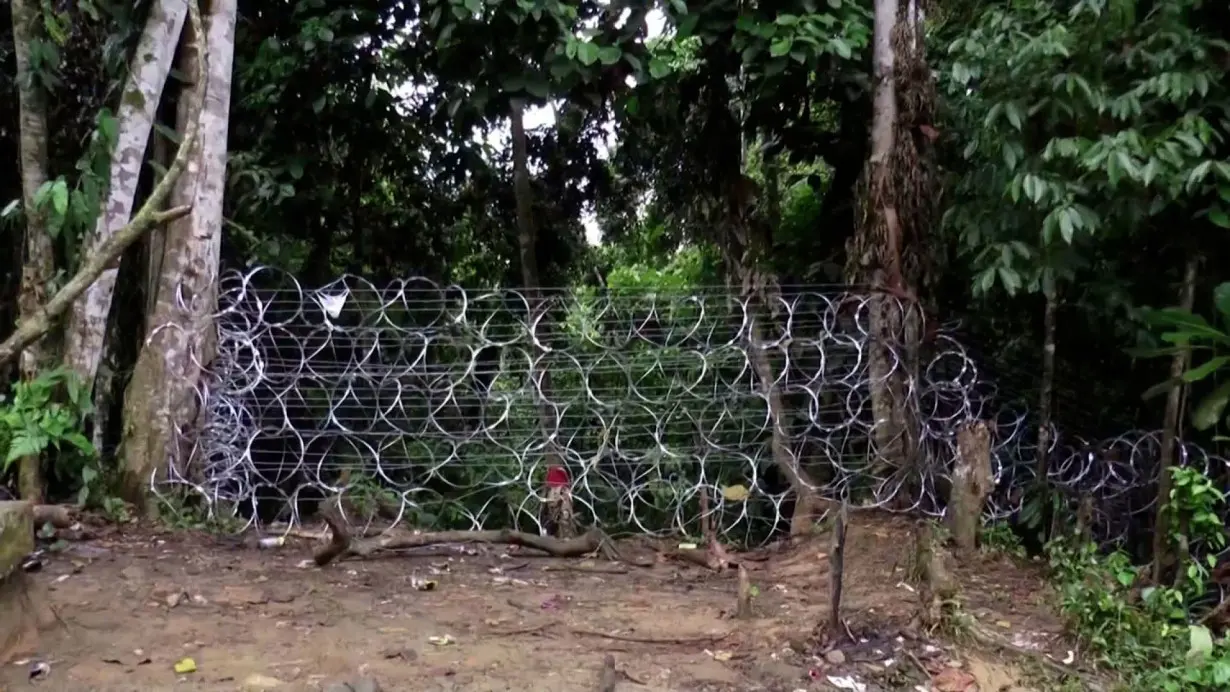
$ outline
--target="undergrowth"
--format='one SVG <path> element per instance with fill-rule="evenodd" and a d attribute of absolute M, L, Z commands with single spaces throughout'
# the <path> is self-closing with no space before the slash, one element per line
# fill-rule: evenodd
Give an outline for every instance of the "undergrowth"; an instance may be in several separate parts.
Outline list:
<path fill-rule="evenodd" d="M 1136 566 L 1122 549 L 1108 553 L 1075 537 L 1062 537 L 1049 543 L 1046 550 L 1055 583 L 1061 594 L 1062 609 L 1071 630 L 1103 666 L 1116 672 L 1122 681 L 1122 689 L 1179 692 L 1230 689 L 1230 639 L 1212 630 L 1216 623 L 1205 621 L 1199 605 L 1209 592 L 1217 593 L 1217 585 L 1210 582 L 1210 570 L 1216 565 L 1213 556 L 1225 547 L 1226 537 L 1221 515 L 1226 499 L 1207 476 L 1189 468 L 1174 468 L 1174 487 L 1163 511 L 1172 512 L 1170 543 L 1180 561 L 1171 584 L 1149 585 L 1149 566 Z M 1201 552 L 1209 555 L 1202 560 L 1189 555 Z"/>

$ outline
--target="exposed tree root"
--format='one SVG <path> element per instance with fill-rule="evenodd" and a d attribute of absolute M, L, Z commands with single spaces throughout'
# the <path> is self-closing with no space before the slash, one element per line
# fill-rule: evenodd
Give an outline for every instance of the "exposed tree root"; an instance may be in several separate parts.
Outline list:
<path fill-rule="evenodd" d="M 322 567 L 336 560 L 352 557 L 368 557 L 379 553 L 451 543 L 476 543 L 514 545 L 536 549 L 555 557 L 567 558 L 601 554 L 604 558 L 614 562 L 625 562 L 604 532 L 595 527 L 577 538 L 561 539 L 509 530 L 487 531 L 447 531 L 422 533 L 394 532 L 368 539 L 353 539 L 342 522 L 331 510 L 322 514 L 331 532 L 330 543 L 315 553 L 314 559 L 317 565 Z"/>

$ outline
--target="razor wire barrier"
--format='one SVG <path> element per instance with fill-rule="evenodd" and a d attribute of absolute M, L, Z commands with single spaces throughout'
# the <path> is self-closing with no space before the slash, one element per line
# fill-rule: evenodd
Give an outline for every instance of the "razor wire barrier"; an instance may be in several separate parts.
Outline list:
<path fill-rule="evenodd" d="M 548 460 L 567 467 L 577 521 L 615 532 L 700 534 L 700 495 L 706 495 L 712 525 L 730 542 L 758 543 L 789 522 L 794 498 L 782 466 L 804 470 L 819 496 L 867 506 L 941 516 L 959 427 L 976 418 L 992 424 L 995 490 L 986 512 L 991 519 L 1017 514 L 1035 472 L 1037 430 L 1028 413 L 1001 407 L 994 386 L 959 342 L 942 332 L 914 351 L 872 339 L 870 322 L 890 298 L 833 287 L 782 287 L 763 307 L 724 288 L 656 291 L 581 288 L 546 292 L 537 310 L 517 289 L 470 289 L 411 278 L 379 287 L 352 275 L 312 290 L 277 269 L 224 272 L 220 280 L 216 356 L 197 389 L 203 423 L 176 447 L 182 451 L 154 480 L 154 493 L 186 485 L 207 499 L 211 509 L 268 521 L 271 506 L 298 522 L 300 500 L 339 496 L 348 521 L 368 521 L 377 508 L 415 526 L 512 527 L 535 532 Z M 1119 541 L 1155 505 L 1160 433 L 1139 431 L 1100 441 L 1066 439 L 1057 427 L 1051 433 L 1048 482 L 1073 501 L 1093 497 L 1094 535 L 1104 541 Z M 881 458 L 886 424 L 872 415 L 873 392 L 891 378 L 907 402 L 914 461 L 904 473 Z M 1179 461 L 1208 471 L 1227 462 L 1191 445 L 1181 445 Z"/>

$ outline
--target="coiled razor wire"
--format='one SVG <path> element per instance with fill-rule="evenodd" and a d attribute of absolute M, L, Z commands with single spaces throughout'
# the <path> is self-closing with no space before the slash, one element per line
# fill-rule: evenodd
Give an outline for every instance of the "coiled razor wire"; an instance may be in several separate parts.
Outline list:
<path fill-rule="evenodd" d="M 204 422 L 178 448 L 187 450 L 155 481 L 155 491 L 190 485 L 214 508 L 227 507 L 257 521 L 261 504 L 285 508 L 291 526 L 299 520 L 299 499 L 339 496 L 350 521 L 370 519 L 376 508 L 419 526 L 510 527 L 535 531 L 547 464 L 566 466 L 577 520 L 616 532 L 699 534 L 703 494 L 712 525 L 730 542 L 758 542 L 789 522 L 793 499 L 784 469 L 803 470 L 820 496 L 893 510 L 942 515 L 958 430 L 971 420 L 987 420 L 993 429 L 992 462 L 996 488 L 987 511 L 990 519 L 1016 514 L 1035 475 L 1037 430 L 1026 412 L 1000 407 L 994 387 L 958 342 L 942 332 L 918 350 L 909 368 L 902 348 L 871 339 L 869 324 L 889 296 L 853 293 L 838 287 L 783 288 L 764 306 L 725 290 L 661 291 L 598 289 L 547 290 L 537 308 L 517 289 L 475 290 L 408 278 L 381 288 L 349 275 L 319 289 L 306 289 L 286 273 L 264 267 L 221 276 L 216 357 L 197 389 Z M 1048 481 L 1072 501 L 1093 498 L 1093 534 L 1103 541 L 1119 541 L 1155 506 L 1160 433 L 1139 431 L 1096 442 L 1065 438 L 1057 428 L 1050 434 Z M 878 447 L 894 443 L 872 412 L 872 391 L 891 379 L 911 414 L 914 461 L 905 472 L 886 462 Z M 1178 462 L 1209 471 L 1226 461 L 1184 444 Z"/>

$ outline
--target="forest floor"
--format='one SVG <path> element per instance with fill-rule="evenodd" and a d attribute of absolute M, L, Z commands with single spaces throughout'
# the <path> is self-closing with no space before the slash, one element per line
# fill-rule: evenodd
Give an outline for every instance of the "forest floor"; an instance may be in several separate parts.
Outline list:
<path fill-rule="evenodd" d="M 375 559 L 339 561 L 320 569 L 311 562 L 312 541 L 290 539 L 280 548 L 260 550 L 203 533 L 127 528 L 92 540 L 58 545 L 32 577 L 43 586 L 63 625 L 42 638 L 32 656 L 0 670 L 0 690 L 14 690 L 33 685 L 65 690 L 343 690 L 368 675 L 386 691 L 597 691 L 605 655 L 613 653 L 621 678 L 617 691 L 714 690 L 917 690 L 988 692 L 1036 690 L 1024 650 L 1057 662 L 1071 657 L 1038 566 L 1001 555 L 980 555 L 957 569 L 963 611 L 1010 641 L 1021 651 L 998 655 L 971 644 L 957 645 L 920 633 L 911 624 L 919 597 L 903 583 L 910 523 L 900 517 L 860 513 L 851 517 L 846 550 L 843 613 L 849 633 L 819 647 L 815 626 L 827 619 L 828 579 L 827 538 L 766 553 L 747 565 L 757 592 L 752 619 L 734 619 L 737 571 L 716 572 L 681 562 L 660 560 L 652 567 L 618 566 L 606 562 L 535 557 L 533 551 L 496 545 L 455 546 Z M 40 680 L 30 681 L 32 662 L 50 664 Z M 621 552 L 645 546 L 643 541 L 620 545 Z M 190 657 L 194 671 L 175 672 Z"/>

